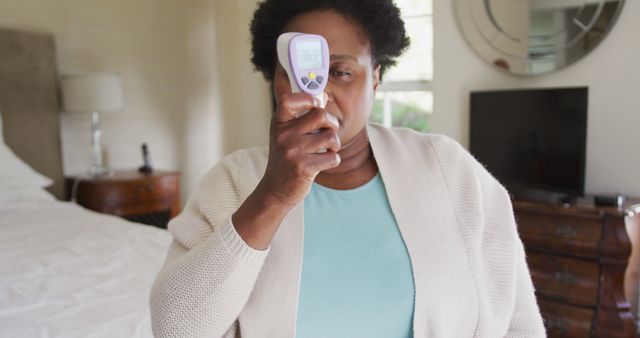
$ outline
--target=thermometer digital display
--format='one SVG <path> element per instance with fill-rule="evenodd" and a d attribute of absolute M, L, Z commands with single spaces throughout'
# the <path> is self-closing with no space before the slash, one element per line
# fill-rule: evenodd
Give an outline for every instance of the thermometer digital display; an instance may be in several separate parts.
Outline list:
<path fill-rule="evenodd" d="M 305 70 L 322 69 L 323 64 L 322 59 L 322 45 L 320 40 L 312 40 L 308 41 L 302 41 L 296 44 L 295 48 L 296 48 L 297 59 L 296 62 L 300 70 Z"/>

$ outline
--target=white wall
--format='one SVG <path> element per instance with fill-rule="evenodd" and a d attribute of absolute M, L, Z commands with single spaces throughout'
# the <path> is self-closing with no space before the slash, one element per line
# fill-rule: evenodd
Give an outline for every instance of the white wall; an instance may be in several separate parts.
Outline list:
<path fill-rule="evenodd" d="M 640 30 L 640 1 L 626 1 L 622 13 L 612 31 L 594 51 L 574 64 L 550 74 L 531 77 L 523 77 L 508 75 L 484 61 L 468 46 L 456 22 L 453 0 L 434 0 L 434 113 L 432 117 L 433 131 L 449 135 L 468 146 L 469 93 L 474 90 L 489 89 L 572 86 L 588 86 L 590 90 L 587 146 L 586 193 L 606 193 L 619 192 L 640 197 L 640 43 L 637 43 Z"/>
<path fill-rule="evenodd" d="M 182 125 L 183 138 L 180 151 L 183 155 L 181 159 L 182 171 L 182 198 L 184 202 L 196 186 L 201 178 L 223 156 L 224 134 L 224 112 L 220 104 L 220 79 L 218 73 L 219 64 L 216 55 L 217 47 L 221 38 L 217 26 L 215 2 L 208 0 L 198 0 L 198 3 L 190 0 L 188 5 L 184 5 L 184 0 L 173 0 L 182 6 L 187 12 L 187 33 L 185 38 L 187 59 L 184 69 L 189 85 L 186 94 L 186 112 Z"/>
<path fill-rule="evenodd" d="M 271 113 L 271 103 L 269 87 L 260 73 L 254 72 L 253 67 L 250 61 L 251 55 L 249 24 L 256 6 L 257 0 L 230 1 L 226 0 L 217 0 L 216 5 L 216 24 L 220 38 L 217 45 L 217 54 L 219 69 L 221 107 L 225 117 L 224 130 L 225 135 L 224 146 L 224 152 L 229 153 L 239 149 L 268 144 Z"/>
<path fill-rule="evenodd" d="M 162 0 L 146 1 L 114 0 L 1 0 L 0 5 L 0 27 L 52 33 L 56 41 L 58 71 L 62 75 L 107 71 L 119 73 L 123 79 L 125 106 L 124 111 L 102 115 L 103 142 L 108 165 L 115 169 L 135 169 L 141 164 L 140 143 L 148 142 L 155 168 L 183 171 L 183 201 L 206 171 L 224 155 L 232 150 L 266 143 L 270 106 L 267 86 L 258 74 L 254 73 L 249 61 L 248 25 L 256 1 L 198 0 Z M 61 114 L 64 173 L 68 175 L 85 172 L 91 164 L 89 115 Z"/>

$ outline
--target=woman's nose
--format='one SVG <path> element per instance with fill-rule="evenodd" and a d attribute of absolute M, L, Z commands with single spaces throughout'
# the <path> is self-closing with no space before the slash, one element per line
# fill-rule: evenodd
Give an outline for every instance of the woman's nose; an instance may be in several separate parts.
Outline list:
<path fill-rule="evenodd" d="M 325 98 L 325 102 L 329 103 L 330 102 L 334 102 L 334 96 L 333 96 L 330 84 L 326 84 L 328 85 L 325 87 L 324 95 L 326 96 Z"/>

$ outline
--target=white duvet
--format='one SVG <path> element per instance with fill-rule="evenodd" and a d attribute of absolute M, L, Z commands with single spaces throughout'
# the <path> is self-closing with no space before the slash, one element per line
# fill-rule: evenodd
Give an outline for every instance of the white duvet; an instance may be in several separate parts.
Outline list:
<path fill-rule="evenodd" d="M 71 203 L 53 202 L 0 208 L 0 337 L 151 337 L 149 306 L 149 291 L 155 277 L 163 264 L 171 238 L 168 232 L 154 227 L 132 223 L 116 217 L 94 213 Z"/>

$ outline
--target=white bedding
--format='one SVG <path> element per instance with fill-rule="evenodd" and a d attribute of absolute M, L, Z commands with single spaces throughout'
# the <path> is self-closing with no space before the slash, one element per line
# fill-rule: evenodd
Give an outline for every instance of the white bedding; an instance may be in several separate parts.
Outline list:
<path fill-rule="evenodd" d="M 0 208 L 0 337 L 151 337 L 148 297 L 151 285 L 164 261 L 171 238 L 169 232 L 153 227 L 132 223 L 116 217 L 94 213 L 71 203 L 51 202 Z"/>

